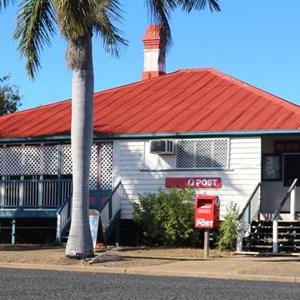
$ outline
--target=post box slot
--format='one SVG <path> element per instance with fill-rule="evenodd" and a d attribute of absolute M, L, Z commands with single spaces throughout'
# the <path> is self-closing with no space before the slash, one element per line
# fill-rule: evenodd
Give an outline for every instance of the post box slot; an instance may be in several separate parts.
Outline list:
<path fill-rule="evenodd" d="M 211 212 L 212 205 L 212 201 L 208 200 L 210 201 L 204 201 L 198 202 L 198 208 L 197 210 L 199 214 L 210 214 Z"/>
<path fill-rule="evenodd" d="M 199 201 L 198 199 L 198 205 L 199 207 L 206 206 L 211 206 L 212 204 L 212 200 L 203 200 Z"/>
<path fill-rule="evenodd" d="M 210 214 L 211 212 L 211 205 L 206 205 L 204 206 L 200 206 L 202 207 L 198 208 L 198 213 L 203 214 Z"/>

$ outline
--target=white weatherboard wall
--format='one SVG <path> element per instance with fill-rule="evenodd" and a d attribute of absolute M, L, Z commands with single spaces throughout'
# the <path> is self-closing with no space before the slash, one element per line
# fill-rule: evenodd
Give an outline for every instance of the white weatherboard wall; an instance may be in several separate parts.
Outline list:
<path fill-rule="evenodd" d="M 253 191 L 257 183 L 261 181 L 261 137 L 251 137 L 249 138 L 230 138 L 229 170 L 185 170 L 175 169 L 176 155 L 159 155 L 150 153 L 150 141 L 115 141 L 114 147 L 115 153 L 114 169 L 115 181 L 121 180 L 123 184 L 125 192 L 121 200 L 122 219 L 130 219 L 132 216 L 132 210 L 131 201 L 138 200 L 139 194 L 143 194 L 148 192 L 155 193 L 159 187 L 165 189 L 165 177 L 220 177 L 222 181 L 222 188 L 218 189 L 195 189 L 196 194 L 219 195 L 221 203 L 221 217 L 225 215 L 227 204 L 231 201 L 237 203 L 241 211 L 246 202 Z"/>

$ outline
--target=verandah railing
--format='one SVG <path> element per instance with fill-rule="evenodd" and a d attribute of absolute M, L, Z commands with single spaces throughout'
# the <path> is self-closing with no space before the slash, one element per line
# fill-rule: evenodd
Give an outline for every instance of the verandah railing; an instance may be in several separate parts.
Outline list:
<path fill-rule="evenodd" d="M 9 179 L 9 180 L 0 180 L 0 208 L 48 208 L 56 208 L 61 207 L 64 202 L 69 198 L 72 192 L 72 179 Z"/>
<path fill-rule="evenodd" d="M 0 180 L 0 209 L 23 209 L 58 209 L 57 214 L 57 229 L 56 240 L 61 242 L 61 236 L 66 226 L 70 222 L 71 214 L 72 179 L 11 179 L 7 180 Z M 115 188 L 107 196 L 101 195 L 101 191 L 99 191 L 98 207 L 100 212 L 102 225 L 104 229 L 108 228 L 115 218 L 116 215 L 120 214 L 120 198 L 123 191 L 123 187 L 120 181 Z"/>

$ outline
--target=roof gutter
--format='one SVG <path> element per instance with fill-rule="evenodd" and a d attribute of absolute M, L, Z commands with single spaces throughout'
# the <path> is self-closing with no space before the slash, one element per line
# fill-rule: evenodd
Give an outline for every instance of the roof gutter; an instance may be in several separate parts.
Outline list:
<path fill-rule="evenodd" d="M 162 133 L 140 134 L 136 134 L 102 135 L 95 135 L 93 139 L 112 139 L 110 140 L 117 139 L 150 139 L 173 138 L 188 138 L 211 137 L 216 137 L 245 136 L 256 136 L 279 135 L 300 135 L 300 130 L 281 130 L 277 131 L 268 130 L 264 131 L 235 131 L 213 132 L 186 132 L 178 133 L 180 132 L 168 133 Z"/>
<path fill-rule="evenodd" d="M 188 138 L 211 137 L 230 137 L 235 136 L 239 137 L 246 136 L 256 136 L 279 135 L 300 135 L 300 130 L 265 130 L 261 131 L 233 131 L 211 132 L 188 132 L 160 133 L 138 134 L 94 134 L 94 140 L 114 140 L 137 139 L 151 139 L 174 138 L 172 139 L 181 138 Z M 72 136 L 68 135 L 63 135 L 61 136 L 55 136 L 33 137 L 7 138 L 0 138 L 0 143 L 22 143 L 45 142 L 70 142 Z"/>
<path fill-rule="evenodd" d="M 51 136 L 33 137 L 28 137 L 10 138 L 0 138 L 0 143 L 23 143 L 42 142 L 58 142 L 69 141 L 71 140 L 71 136 L 67 135 L 62 135 L 64 136 Z"/>

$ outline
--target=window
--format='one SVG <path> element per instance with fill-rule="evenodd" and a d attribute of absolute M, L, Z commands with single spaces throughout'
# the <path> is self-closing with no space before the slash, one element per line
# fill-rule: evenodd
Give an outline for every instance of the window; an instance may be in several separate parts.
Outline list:
<path fill-rule="evenodd" d="M 281 181 L 281 157 L 280 155 L 268 154 L 263 154 L 262 159 L 262 179 L 265 181 Z"/>
<path fill-rule="evenodd" d="M 195 169 L 228 169 L 229 145 L 229 139 L 201 139 L 199 140 L 181 140 L 177 141 L 176 162 L 176 168 Z"/>

